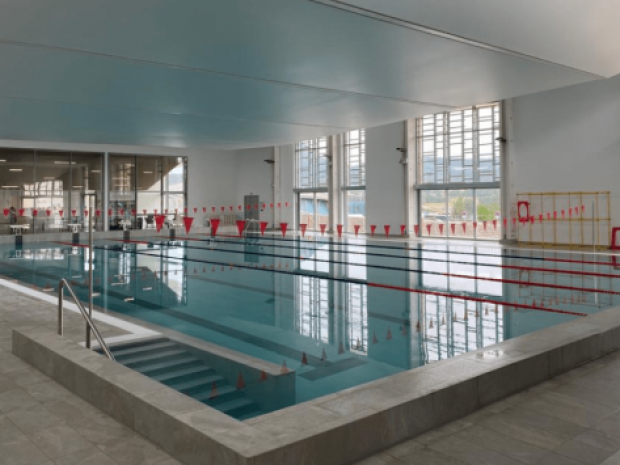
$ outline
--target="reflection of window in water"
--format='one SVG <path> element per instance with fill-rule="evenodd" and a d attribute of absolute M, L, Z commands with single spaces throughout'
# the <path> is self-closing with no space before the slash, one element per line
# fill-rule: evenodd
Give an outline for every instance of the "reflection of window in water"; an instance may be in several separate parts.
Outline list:
<path fill-rule="evenodd" d="M 504 335 L 503 307 L 499 305 L 437 296 L 426 295 L 421 297 L 424 317 L 420 323 L 425 325 L 422 329 L 425 336 L 424 340 L 427 362 L 445 359 L 483 347 L 489 346 L 504 341 Z"/>
<path fill-rule="evenodd" d="M 296 302 L 295 327 L 297 332 L 302 335 L 324 342 L 329 342 L 329 281 L 313 277 L 298 276 L 296 279 Z"/>
<path fill-rule="evenodd" d="M 346 287 L 347 296 L 346 300 L 347 304 L 347 320 L 349 344 L 350 344 L 350 350 L 366 354 L 367 350 L 367 289 L 365 285 L 348 283 Z"/>

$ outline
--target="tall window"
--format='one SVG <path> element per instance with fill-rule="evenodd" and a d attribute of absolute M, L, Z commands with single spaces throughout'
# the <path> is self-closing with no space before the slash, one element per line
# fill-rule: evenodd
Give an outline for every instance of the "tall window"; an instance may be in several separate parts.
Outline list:
<path fill-rule="evenodd" d="M 296 145 L 296 155 L 298 171 L 297 188 L 304 189 L 327 187 L 328 160 L 325 155 L 327 155 L 327 137 L 318 139 L 302 141 Z"/>
<path fill-rule="evenodd" d="M 299 217 L 299 224 L 305 224 L 308 230 L 319 230 L 323 224 L 327 227 L 329 220 L 329 210 L 330 206 L 328 190 L 328 181 L 329 161 L 327 157 L 328 153 L 328 141 L 326 137 L 318 139 L 302 141 L 296 145 L 296 164 L 297 172 L 296 187 Z"/>
<path fill-rule="evenodd" d="M 500 137 L 501 125 L 499 104 L 495 103 L 426 116 L 418 119 L 418 139 L 421 158 L 420 183 L 425 184 L 489 182 L 500 182 L 500 142 L 496 139 Z"/>
<path fill-rule="evenodd" d="M 481 239 L 497 239 L 501 237 L 501 193 L 500 188 L 501 166 L 501 112 L 499 103 L 492 103 L 418 118 L 418 151 L 419 175 L 418 184 L 420 207 L 420 232 L 422 236 Z"/>
<path fill-rule="evenodd" d="M 344 177 L 345 211 L 346 219 L 345 223 L 348 232 L 354 232 L 355 226 L 359 226 L 360 231 L 365 231 L 365 196 L 366 182 L 365 159 L 366 154 L 365 133 L 365 129 L 359 129 L 344 134 L 344 146 L 345 164 Z"/>

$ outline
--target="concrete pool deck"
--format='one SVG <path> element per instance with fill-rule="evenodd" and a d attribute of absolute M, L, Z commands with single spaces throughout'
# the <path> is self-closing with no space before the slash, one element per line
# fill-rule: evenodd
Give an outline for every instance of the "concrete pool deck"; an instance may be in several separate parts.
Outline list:
<path fill-rule="evenodd" d="M 456 419 L 460 419 L 513 394 L 546 381 L 577 366 L 620 348 L 620 312 L 612 309 L 588 317 L 511 340 L 448 360 L 419 368 L 240 423 L 232 419 L 226 430 L 216 435 L 218 440 L 239 454 L 241 463 L 299 463 L 344 464 L 366 457 L 418 435 L 417 445 L 421 435 Z M 58 346 L 52 329 L 55 324 L 55 307 L 41 302 L 49 309 L 49 314 L 41 313 L 44 328 L 48 328 L 42 340 L 52 341 L 51 346 Z M 140 431 L 166 448 L 157 437 L 165 439 L 159 432 Z M 206 463 L 199 457 L 182 456 L 184 463 Z M 28 359 L 28 350 L 18 344 L 16 352 Z M 204 408 L 202 404 L 187 406 L 185 413 Z M 79 341 L 83 331 L 77 322 L 75 335 Z M 39 328 L 29 328 L 24 331 L 30 333 L 40 334 Z M 97 355 L 96 365 L 108 361 Z M 167 449 L 175 455 L 175 446 L 168 444 Z M 425 445 L 431 455 L 438 451 Z M 437 463 L 469 463 L 465 462 L 437 461 Z M 27 319 L 29 327 L 33 325 L 32 319 Z M 386 452 L 378 455 L 383 461 Z"/>
<path fill-rule="evenodd" d="M 356 465 L 477 465 L 481 463 L 498 464 L 587 465 L 620 463 L 613 456 L 620 447 L 620 353 L 613 353 L 481 409 L 460 419 L 404 442 L 361 461 Z M 11 289 L 1 289 L 5 304 L 0 312 L 0 454 L 10 464 L 39 465 L 66 465 L 86 463 L 101 465 L 180 464 L 166 453 L 128 428 L 93 407 L 10 353 L 12 328 L 28 326 L 52 330 L 55 326 L 55 308 L 49 304 Z M 83 337 L 83 324 L 79 315 L 68 314 L 66 338 L 80 341 Z M 101 323 L 101 329 L 105 337 L 120 335 L 124 332 Z M 38 414 L 36 421 L 31 421 L 31 411 Z"/>

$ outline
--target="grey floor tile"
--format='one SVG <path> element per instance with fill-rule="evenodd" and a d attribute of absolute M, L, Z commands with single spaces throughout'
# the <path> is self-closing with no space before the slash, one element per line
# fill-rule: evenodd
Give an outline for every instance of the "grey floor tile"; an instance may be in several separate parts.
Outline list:
<path fill-rule="evenodd" d="M 614 453 L 592 446 L 587 445 L 577 441 L 571 440 L 556 448 L 554 452 L 564 456 L 581 462 L 587 465 L 598 465 Z"/>
<path fill-rule="evenodd" d="M 412 439 L 399 444 L 390 448 L 385 451 L 385 453 L 393 457 L 399 458 L 410 454 L 417 450 L 421 450 L 424 446 L 417 442 Z"/>
<path fill-rule="evenodd" d="M 548 454 L 548 450 L 533 445 L 479 426 L 473 426 L 454 435 L 460 439 L 484 447 L 525 464 L 537 464 L 544 456 Z"/>
<path fill-rule="evenodd" d="M 386 453 L 380 453 L 368 458 L 361 461 L 355 463 L 354 465 L 403 465 L 402 461 Z M 161 465 L 161 463 L 156 464 Z"/>
<path fill-rule="evenodd" d="M 66 399 L 75 397 L 75 395 L 54 381 L 50 380 L 50 381 L 34 384 L 26 387 L 23 389 L 40 402 L 43 402 L 56 399 Z"/>
<path fill-rule="evenodd" d="M 618 409 L 600 404 L 553 392 L 546 392 L 535 398 L 520 404 L 520 408 L 528 409 L 581 426 L 588 427 L 607 417 L 614 413 Z"/>
<path fill-rule="evenodd" d="M 610 393 L 608 392 L 603 395 L 598 391 L 585 388 L 579 385 L 569 383 L 560 386 L 552 391 L 556 393 L 573 397 L 583 400 L 613 407 L 620 408 L 620 390 L 615 393 Z"/>
<path fill-rule="evenodd" d="M 456 459 L 426 447 L 401 458 L 404 463 L 408 465 L 470 465 L 464 461 Z"/>
<path fill-rule="evenodd" d="M 0 456 L 2 465 L 40 465 L 49 463 L 49 457 L 46 455 L 25 436 L 23 435 L 13 439 L 5 441 L 0 441 Z"/>
<path fill-rule="evenodd" d="M 111 444 L 117 441 L 130 438 L 136 435 L 132 430 L 122 425 L 112 418 L 104 414 L 100 414 L 95 416 L 84 417 L 76 421 L 70 422 L 70 425 L 90 442 L 95 445 L 104 445 Z"/>
<path fill-rule="evenodd" d="M 540 461 L 537 465 L 585 465 L 584 463 L 564 456 L 556 453 L 550 453 Z"/>
<path fill-rule="evenodd" d="M 519 465 L 522 463 L 472 442 L 467 440 L 461 439 L 456 435 L 453 435 L 436 442 L 429 446 L 429 448 L 458 460 L 461 460 L 472 465 Z"/>
<path fill-rule="evenodd" d="M 42 429 L 50 428 L 62 424 L 63 420 L 58 417 L 41 405 L 40 404 L 20 409 L 14 410 L 6 415 L 20 430 L 26 434 L 33 433 Z"/>
<path fill-rule="evenodd" d="M 78 421 L 84 418 L 103 414 L 101 413 L 102 412 L 90 404 L 77 397 L 71 398 L 54 399 L 42 403 L 49 410 L 70 424 Z"/>
<path fill-rule="evenodd" d="M 0 394 L 0 412 L 5 413 L 9 413 L 12 411 L 38 405 L 37 400 L 21 389 L 15 389 L 1 393 Z"/>
<path fill-rule="evenodd" d="M 613 453 L 620 451 L 620 438 L 611 436 L 601 432 L 592 429 L 588 429 L 574 438 L 574 440 L 591 446 L 600 448 Z"/>
<path fill-rule="evenodd" d="M 517 406 L 510 409 L 480 423 L 481 426 L 505 435 L 545 449 L 551 450 L 582 432 L 586 428 L 527 409 L 523 409 Z"/>
<path fill-rule="evenodd" d="M 19 387 L 19 386 L 14 383 L 6 374 L 3 375 L 0 375 L 0 393 L 15 389 Z"/>
<path fill-rule="evenodd" d="M 0 414 L 0 442 L 12 440 L 24 435 L 23 433 L 16 427 L 14 423 L 9 420 L 5 415 Z"/>
<path fill-rule="evenodd" d="M 115 460 L 121 465 L 155 465 L 169 456 L 149 442 L 137 436 L 127 439 L 122 439 L 106 445 L 99 446 L 100 449 Z"/>
<path fill-rule="evenodd" d="M 29 436 L 38 447 L 53 460 L 63 457 L 88 448 L 92 446 L 86 439 L 71 428 L 65 425 L 60 425 L 33 433 Z"/>
<path fill-rule="evenodd" d="M 82 450 L 61 458 L 55 460 L 55 465 L 116 465 L 118 463 L 94 446 L 87 449 Z"/>
<path fill-rule="evenodd" d="M 30 369 L 7 373 L 5 376 L 18 386 L 24 387 L 43 382 L 50 381 L 50 378 L 42 373 L 35 369 Z"/>

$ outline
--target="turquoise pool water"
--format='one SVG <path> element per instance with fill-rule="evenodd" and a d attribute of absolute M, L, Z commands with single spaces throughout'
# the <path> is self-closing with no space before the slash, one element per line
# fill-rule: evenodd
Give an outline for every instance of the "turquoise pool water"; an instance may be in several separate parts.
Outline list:
<path fill-rule="evenodd" d="M 95 305 L 204 340 L 287 368 L 295 373 L 294 392 L 289 403 L 298 403 L 482 347 L 618 305 L 620 268 L 612 257 L 603 255 L 504 249 L 488 244 L 477 246 L 462 244 L 387 242 L 350 239 L 258 237 L 242 239 L 194 235 L 186 240 L 150 239 L 144 242 L 98 241 L 95 245 L 94 273 Z M 0 274 L 44 290 L 55 289 L 60 276 L 69 280 L 81 298 L 87 300 L 87 248 L 54 242 L 17 247 L 1 246 Z M 262 381 L 245 379 L 246 384 Z"/>

